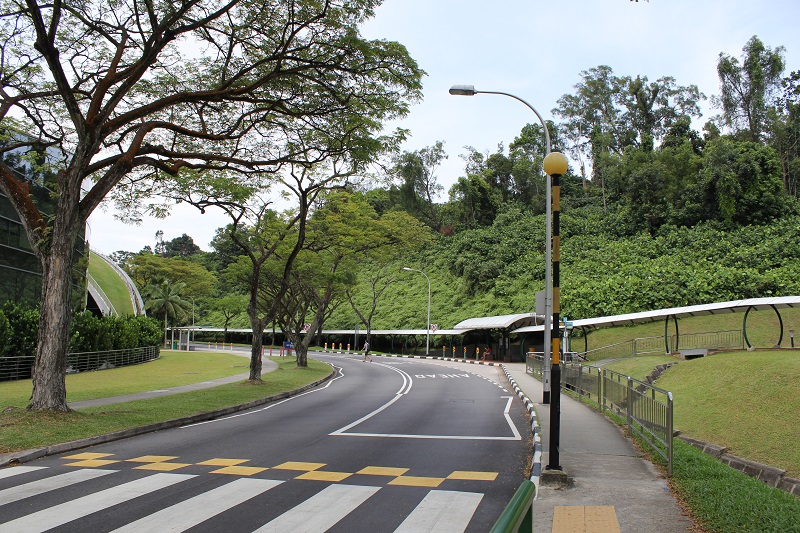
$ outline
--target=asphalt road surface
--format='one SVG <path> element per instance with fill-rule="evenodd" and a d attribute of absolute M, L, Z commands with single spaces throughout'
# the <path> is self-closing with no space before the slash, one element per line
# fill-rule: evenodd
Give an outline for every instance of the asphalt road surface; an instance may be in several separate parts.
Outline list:
<path fill-rule="evenodd" d="M 61 532 L 147 531 L 248 532 L 461 532 L 484 532 L 490 529 L 525 477 L 531 452 L 529 420 L 520 400 L 509 390 L 499 368 L 424 360 L 375 357 L 374 362 L 362 362 L 361 355 L 312 354 L 338 368 L 338 376 L 321 387 L 289 399 L 226 418 L 136 437 L 0 470 L 0 532 L 56 531 Z"/>

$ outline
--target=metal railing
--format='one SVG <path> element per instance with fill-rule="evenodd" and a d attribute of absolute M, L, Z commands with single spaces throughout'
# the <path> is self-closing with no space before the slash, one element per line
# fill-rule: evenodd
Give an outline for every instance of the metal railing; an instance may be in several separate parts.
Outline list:
<path fill-rule="evenodd" d="M 725 331 L 690 333 L 677 335 L 636 338 L 578 353 L 583 357 L 593 360 L 598 360 L 651 354 L 658 353 L 662 354 L 667 353 L 667 343 L 671 352 L 676 353 L 679 349 L 692 348 L 706 348 L 713 349 L 744 348 L 744 338 L 741 330 L 723 330 Z"/>
<path fill-rule="evenodd" d="M 153 346 L 107 351 L 70 353 L 67 356 L 67 373 L 75 373 L 88 371 L 101 370 L 137 364 L 157 359 L 159 355 L 160 346 Z M 0 381 L 7 381 L 31 378 L 34 362 L 34 356 L 27 357 L 8 357 L 0 358 Z"/>
<path fill-rule="evenodd" d="M 637 435 L 667 462 L 668 475 L 672 475 L 673 463 L 673 398 L 672 393 L 622 374 L 603 368 L 573 363 L 563 363 L 561 373 L 561 385 L 563 389 L 576 393 L 581 401 L 586 398 L 592 401 L 602 413 L 610 411 L 625 419 L 630 432 Z M 529 352 L 526 361 L 526 371 L 541 380 L 544 363 L 543 353 Z"/>
<path fill-rule="evenodd" d="M 490 531 L 492 533 L 513 533 L 524 532 L 529 533 L 533 531 L 533 501 L 536 495 L 535 486 L 533 482 L 529 480 L 525 480 L 518 489 L 514 496 Z"/>
<path fill-rule="evenodd" d="M 667 462 L 668 475 L 672 476 L 673 462 L 673 397 L 671 392 L 653 386 L 649 384 L 604 368 L 602 372 L 603 391 L 609 390 L 611 394 L 603 394 L 603 400 L 600 406 L 603 413 L 606 408 L 606 396 L 610 400 L 609 405 L 617 414 L 626 418 L 629 431 L 636 434 Z"/>

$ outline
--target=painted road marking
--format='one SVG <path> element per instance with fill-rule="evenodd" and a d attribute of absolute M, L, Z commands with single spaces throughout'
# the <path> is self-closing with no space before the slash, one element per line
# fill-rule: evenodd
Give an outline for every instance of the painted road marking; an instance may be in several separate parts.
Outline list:
<path fill-rule="evenodd" d="M 406 468 L 395 468 L 385 467 L 369 466 L 360 470 L 355 474 L 360 474 L 380 476 L 389 476 L 393 477 L 400 476 L 406 473 L 410 469 Z"/>
<path fill-rule="evenodd" d="M 129 500 L 192 478 L 197 476 L 189 475 L 159 473 L 114 487 L 42 510 L 3 524 L 3 530 L 16 533 L 39 532 L 48 530 Z"/>
<path fill-rule="evenodd" d="M 294 478 L 300 480 L 328 481 L 333 482 L 339 482 L 352 476 L 352 473 L 325 471 L 311 471 Z"/>
<path fill-rule="evenodd" d="M 179 457 L 175 456 L 149 455 L 139 457 L 125 460 L 129 462 L 154 463 L 170 461 L 178 458 Z"/>
<path fill-rule="evenodd" d="M 428 532 L 449 533 L 465 530 L 482 499 L 483 495 L 479 493 L 472 493 L 432 490 L 403 522 L 394 533 L 417 533 Z"/>
<path fill-rule="evenodd" d="M 114 460 L 89 459 L 66 464 L 65 466 L 77 467 L 84 468 L 92 468 L 101 467 L 120 462 L 119 460 Z"/>
<path fill-rule="evenodd" d="M 247 462 L 250 460 L 242 459 L 231 459 L 219 458 L 215 458 L 210 460 L 205 461 L 195 464 L 206 466 L 234 466 L 243 463 Z"/>
<path fill-rule="evenodd" d="M 6 478 L 26 473 L 37 470 L 43 469 L 48 467 L 24 466 L 9 467 L 11 468 L 0 469 L 0 479 Z"/>
<path fill-rule="evenodd" d="M 620 533 L 614 506 L 555 506 L 554 511 L 552 533 Z"/>
<path fill-rule="evenodd" d="M 325 531 L 331 528 L 380 489 L 380 487 L 359 486 L 351 485 L 332 485 L 258 529 L 255 533 L 292 533 Z"/>
<path fill-rule="evenodd" d="M 78 483 L 110 474 L 118 471 L 112 470 L 86 469 L 84 470 L 78 470 L 12 487 L 4 490 L 0 490 L 0 506 L 14 502 L 43 493 L 62 488 Z"/>
<path fill-rule="evenodd" d="M 404 476 L 411 469 L 399 467 L 368 466 L 354 472 L 327 471 L 319 470 L 329 465 L 325 463 L 294 461 L 288 461 L 272 467 L 242 466 L 250 459 L 215 458 L 195 463 L 174 463 L 168 461 L 179 458 L 175 456 L 164 456 L 152 455 L 128 459 L 122 459 L 114 461 L 105 461 L 119 463 L 153 461 L 132 468 L 138 470 L 161 471 L 170 471 L 193 466 L 205 466 L 222 467 L 210 471 L 209 474 L 219 474 L 245 476 L 252 476 L 271 469 L 276 470 L 298 471 L 303 473 L 291 479 L 338 482 L 355 475 L 383 476 L 393 478 L 388 484 L 397 485 L 437 487 L 445 480 L 478 481 L 491 482 L 497 480 L 498 472 L 456 470 L 444 477 Z M 0 471 L 0 478 L 7 477 L 47 467 L 15 467 Z M 102 454 L 105 458 L 113 454 Z M 66 466 L 78 464 L 72 462 Z"/>
<path fill-rule="evenodd" d="M 399 476 L 388 483 L 389 485 L 402 486 L 429 487 L 438 487 L 446 478 L 423 477 L 415 476 Z"/>
<path fill-rule="evenodd" d="M 142 518 L 113 531 L 117 533 L 129 532 L 134 533 L 145 531 L 168 531 L 173 532 L 184 531 L 281 484 L 281 481 L 242 478 L 231 482 Z"/>
<path fill-rule="evenodd" d="M 87 452 L 68 456 L 65 457 L 66 459 L 83 460 L 101 459 L 102 458 L 111 456 L 114 454 L 106 453 L 91 453 Z"/>
<path fill-rule="evenodd" d="M 497 478 L 498 474 L 497 472 L 487 472 L 465 471 L 456 471 L 446 477 L 447 479 L 454 480 L 468 480 L 489 481 L 493 481 Z"/>
<path fill-rule="evenodd" d="M 505 441 L 516 441 L 521 440 L 521 436 L 513 422 L 510 415 L 510 408 L 513 400 L 513 396 L 502 396 L 502 398 L 508 399 L 503 413 L 513 436 L 487 436 L 473 435 L 469 436 L 451 435 L 429 435 L 407 434 L 373 433 L 365 433 L 347 432 L 349 430 L 381 412 L 402 397 L 399 394 L 383 406 L 362 418 L 340 429 L 329 434 L 333 436 L 368 437 L 398 438 L 421 439 L 448 440 L 482 440 Z"/>
<path fill-rule="evenodd" d="M 293 462 L 289 461 L 277 466 L 273 467 L 275 469 L 290 470 L 307 471 L 311 471 L 316 470 L 327 465 L 323 463 L 297 462 Z"/>
<path fill-rule="evenodd" d="M 146 464 L 140 466 L 134 467 L 134 469 L 141 470 L 148 470 L 165 472 L 172 471 L 190 466 L 192 465 L 188 463 L 180 463 L 158 462 Z"/>
<path fill-rule="evenodd" d="M 209 472 L 212 474 L 217 474 L 238 475 L 249 476 L 257 474 L 262 472 L 268 470 L 268 468 L 257 467 L 237 466 L 228 466 Z"/>

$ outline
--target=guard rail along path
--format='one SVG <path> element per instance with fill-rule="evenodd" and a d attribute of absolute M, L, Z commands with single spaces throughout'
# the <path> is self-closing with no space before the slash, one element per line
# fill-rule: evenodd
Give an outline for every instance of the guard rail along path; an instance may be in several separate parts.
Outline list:
<path fill-rule="evenodd" d="M 673 400 L 672 393 L 610 370 L 573 363 L 562 363 L 561 387 L 578 395 L 581 401 L 585 398 L 595 405 L 600 412 L 604 413 L 608 410 L 625 419 L 630 433 L 638 435 L 657 453 L 667 462 L 668 475 L 672 476 L 673 466 Z M 526 372 L 542 380 L 544 362 L 543 355 L 529 351 L 526 358 Z"/>
<path fill-rule="evenodd" d="M 74 373 L 107 369 L 136 364 L 158 359 L 160 354 L 160 345 L 125 349 L 90 352 L 83 352 L 69 353 L 67 357 L 67 373 Z M 34 355 L 24 357 L 7 357 L 0 359 L 0 381 L 7 381 L 23 379 L 29 379 L 32 375 L 32 369 L 34 362 Z"/>

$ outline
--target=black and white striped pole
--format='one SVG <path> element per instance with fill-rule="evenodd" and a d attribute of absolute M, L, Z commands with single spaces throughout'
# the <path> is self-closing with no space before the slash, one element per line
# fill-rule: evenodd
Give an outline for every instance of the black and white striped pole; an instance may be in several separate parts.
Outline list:
<path fill-rule="evenodd" d="M 552 271 L 553 293 L 553 308 L 551 339 L 552 354 L 551 359 L 551 385 L 550 418 L 549 455 L 547 469 L 552 470 L 561 470 L 559 453 L 560 439 L 560 384 L 561 380 L 560 357 L 560 337 L 559 333 L 560 313 L 560 177 L 568 171 L 568 159 L 561 152 L 552 152 L 544 158 L 544 172 L 552 178 L 552 198 L 553 202 L 552 239 L 553 258 Z"/>

